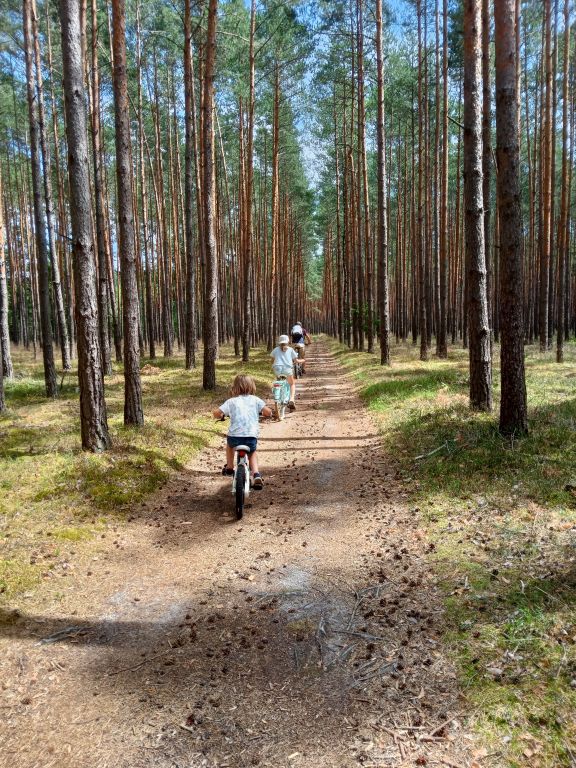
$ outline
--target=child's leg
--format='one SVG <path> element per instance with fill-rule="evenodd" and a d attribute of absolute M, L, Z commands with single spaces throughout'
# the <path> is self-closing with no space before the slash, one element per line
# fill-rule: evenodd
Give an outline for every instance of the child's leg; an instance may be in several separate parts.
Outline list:
<path fill-rule="evenodd" d="M 288 382 L 290 386 L 290 400 L 292 403 L 295 399 L 295 380 L 293 375 L 287 377 Z"/>
<path fill-rule="evenodd" d="M 259 468 L 257 456 L 257 451 L 254 451 L 250 454 L 249 459 L 249 466 L 252 473 L 257 473 L 259 472 Z"/>
<path fill-rule="evenodd" d="M 259 471 L 257 455 L 256 450 L 250 454 L 249 459 L 249 463 L 250 469 L 252 473 L 253 479 L 253 483 L 252 487 L 256 490 L 262 490 L 263 486 L 263 479 Z"/>
<path fill-rule="evenodd" d="M 226 447 L 226 464 L 228 469 L 234 469 L 234 454 L 235 450 L 227 444 Z"/>

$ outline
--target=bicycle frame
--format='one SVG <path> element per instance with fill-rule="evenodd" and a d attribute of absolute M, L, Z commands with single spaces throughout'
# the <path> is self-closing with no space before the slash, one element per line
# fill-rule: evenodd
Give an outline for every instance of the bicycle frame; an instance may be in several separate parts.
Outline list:
<path fill-rule="evenodd" d="M 280 376 L 273 382 L 272 389 L 272 394 L 275 406 L 276 416 L 281 421 L 284 417 L 286 407 L 290 399 L 290 385 L 286 377 L 287 376 Z"/>
<path fill-rule="evenodd" d="M 244 465 L 246 469 L 245 474 L 244 489 L 245 495 L 248 495 L 250 491 L 250 485 L 249 454 L 247 446 L 242 445 L 235 448 L 235 459 L 234 474 L 232 484 L 232 493 L 236 494 L 237 478 L 237 471 L 240 464 Z"/>

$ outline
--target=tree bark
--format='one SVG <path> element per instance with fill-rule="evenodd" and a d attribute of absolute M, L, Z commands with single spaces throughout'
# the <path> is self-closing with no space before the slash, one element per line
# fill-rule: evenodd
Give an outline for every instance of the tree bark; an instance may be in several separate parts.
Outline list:
<path fill-rule="evenodd" d="M 378 205 L 377 216 L 378 239 L 377 243 L 379 325 L 381 360 L 382 365 L 390 365 L 390 342 L 388 280 L 388 241 L 386 179 L 385 135 L 384 120 L 384 85 L 382 35 L 382 0 L 376 0 L 376 43 L 377 65 L 377 184 Z"/>
<path fill-rule="evenodd" d="M 70 210 L 72 233 L 78 361 L 78 369 L 82 447 L 86 450 L 97 452 L 110 447 L 104 392 L 104 384 L 99 332 L 98 299 L 92 230 L 92 216 L 85 106 L 84 77 L 80 29 L 80 5 L 78 0 L 60 0 L 63 72 L 70 195 Z"/>
<path fill-rule="evenodd" d="M 92 91 L 92 140 L 93 162 L 95 209 L 95 220 L 98 266 L 98 307 L 100 346 L 104 375 L 112 375 L 112 368 L 110 342 L 108 330 L 108 309 L 107 242 L 105 228 L 102 169 L 103 154 L 102 149 L 100 110 L 100 84 L 98 54 L 98 38 L 97 5 L 96 0 L 91 0 L 91 20 L 92 32 L 91 49 L 92 59 L 91 63 Z"/>
<path fill-rule="evenodd" d="M 439 240 L 440 252 L 440 284 L 439 307 L 439 319 L 437 353 L 439 358 L 447 358 L 448 354 L 447 342 L 448 284 L 449 243 L 448 226 L 448 158 L 449 154 L 448 133 L 448 1 L 443 0 L 443 59 L 442 70 L 443 74 L 442 115 L 442 149 L 441 172 L 440 213 L 440 236 Z"/>
<path fill-rule="evenodd" d="M 490 336 L 487 303 L 482 178 L 482 144 L 481 5 L 480 0 L 465 0 L 464 7 L 464 191 L 465 217 L 465 241 L 467 284 L 467 302 L 470 361 L 470 405 L 475 410 L 490 411 L 492 406 L 492 386 Z"/>
<path fill-rule="evenodd" d="M 569 223 L 568 200 L 568 170 L 569 108 L 569 72 L 570 50 L 570 13 L 569 0 L 564 1 L 564 49 L 562 98 L 563 102 L 562 157 L 561 186 L 561 202 L 559 222 L 558 255 L 557 325 L 556 361 L 561 364 L 564 359 L 564 335 L 565 313 L 565 300 L 567 267 L 569 252 Z"/>
<path fill-rule="evenodd" d="M 214 105 L 214 71 L 216 47 L 216 32 L 218 0 L 209 0 L 207 37 L 205 48 L 203 108 L 203 130 L 202 141 L 203 163 L 203 232 L 205 260 L 204 325 L 203 329 L 204 345 L 203 388 L 209 390 L 216 388 L 216 369 L 215 365 L 218 353 L 218 274 L 217 251 L 215 233 L 215 191 L 213 147 L 214 143 L 213 115 Z"/>
<path fill-rule="evenodd" d="M 423 188 L 424 178 L 424 151 L 423 118 L 421 114 L 423 90 L 422 55 L 422 15 L 421 0 L 417 0 L 418 52 L 418 108 L 419 112 L 418 127 L 418 159 L 417 224 L 417 245 L 416 250 L 418 261 L 418 296 L 420 343 L 420 360 L 428 361 L 428 334 L 427 327 L 429 320 L 427 315 L 426 294 L 426 277 L 425 270 L 426 264 L 424 218 L 424 192 Z"/>
<path fill-rule="evenodd" d="M 185 226 L 186 260 L 186 350 L 185 368 L 189 370 L 196 367 L 196 256 L 194 238 L 194 174 L 195 148 L 194 101 L 192 51 L 191 0 L 185 0 L 184 38 L 185 128 Z"/>
<path fill-rule="evenodd" d="M 38 109 L 38 128 L 43 168 L 43 176 L 45 207 L 48 239 L 48 247 L 52 276 L 53 296 L 55 305 L 63 368 L 66 372 L 71 369 L 69 341 L 59 264 L 56 249 L 55 216 L 54 217 L 51 175 L 52 171 L 50 150 L 47 137 L 44 102 L 44 92 L 41 66 L 36 5 L 35 0 L 31 0 L 32 24 L 36 78 L 36 90 Z"/>
<path fill-rule="evenodd" d="M 491 228 L 491 178 L 492 156 L 491 129 L 492 122 L 491 107 L 490 58 L 490 0 L 482 0 L 482 141 L 483 145 L 482 162 L 483 181 L 482 183 L 484 214 L 484 236 L 485 260 L 487 275 L 487 291 L 488 319 L 490 330 L 492 327 L 492 293 L 491 244 L 490 232 Z"/>
<path fill-rule="evenodd" d="M 47 397 L 57 397 L 58 388 L 54 358 L 49 283 L 48 253 L 46 239 L 46 223 L 42 192 L 42 177 L 40 165 L 40 147 L 37 108 L 37 98 L 33 58 L 33 32 L 31 0 L 23 0 L 23 18 L 28 106 L 30 135 L 30 152 L 33 198 L 34 220 L 39 291 L 40 316 L 42 335 L 42 345 L 45 383 Z"/>
<path fill-rule="evenodd" d="M 0 353 L 0 369 L 2 369 L 3 376 L 7 379 L 11 379 L 13 375 L 13 368 L 10 350 L 10 340 L 8 318 L 8 297 L 5 254 L 5 226 L 3 216 L 3 197 L 1 167 L 0 169 Z"/>
<path fill-rule="evenodd" d="M 524 355 L 523 280 L 522 257 L 522 226 L 520 200 L 518 112 L 515 30 L 516 18 L 515 0 L 494 0 L 496 80 L 496 151 L 498 168 L 497 189 L 499 218 L 500 264 L 501 401 L 499 427 L 503 434 L 521 435 L 526 433 L 528 429 Z"/>
<path fill-rule="evenodd" d="M 540 277 L 539 326 L 540 352 L 548 350 L 549 334 L 548 318 L 549 308 L 550 235 L 551 231 L 552 182 L 551 168 L 552 164 L 552 116 L 551 112 L 552 82 L 551 17 L 552 13 L 550 0 L 544 0 L 544 56 L 545 86 L 543 112 L 542 143 L 541 201 L 542 227 L 540 234 Z"/>
<path fill-rule="evenodd" d="M 140 361 L 139 342 L 139 306 L 136 273 L 133 208 L 130 121 L 127 82 L 125 0 L 112 0 L 113 26 L 113 86 L 114 92 L 117 189 L 119 251 L 121 267 L 121 280 L 124 344 L 124 424 L 140 426 L 144 423 L 139 365 Z"/>

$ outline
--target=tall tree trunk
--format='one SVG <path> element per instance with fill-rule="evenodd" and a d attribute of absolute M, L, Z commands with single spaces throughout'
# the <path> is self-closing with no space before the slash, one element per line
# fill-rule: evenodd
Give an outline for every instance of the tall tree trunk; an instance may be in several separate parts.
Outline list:
<path fill-rule="evenodd" d="M 277 61 L 275 65 L 273 118 L 272 179 L 271 204 L 271 253 L 270 288 L 272 296 L 271 309 L 269 317 L 268 338 L 267 343 L 268 351 L 272 350 L 278 326 L 278 305 L 277 301 L 278 295 L 277 289 L 278 281 L 277 275 L 278 271 L 278 241 L 279 219 L 279 124 L 280 90 L 279 66 Z"/>
<path fill-rule="evenodd" d="M 46 239 L 46 224 L 42 193 L 42 177 L 40 163 L 40 147 L 37 108 L 37 98 L 33 58 L 33 29 L 31 0 L 23 0 L 23 19 L 28 106 L 30 133 L 30 154 L 33 196 L 34 222 L 36 241 L 36 253 L 38 276 L 40 313 L 45 384 L 47 397 L 57 397 L 58 388 L 54 358 L 50 299 L 48 253 Z"/>
<path fill-rule="evenodd" d="M 214 134 L 213 121 L 214 99 L 214 71 L 216 47 L 216 32 L 218 0 L 209 0 L 207 33 L 205 51 L 204 75 L 202 148 L 203 156 L 203 232 L 205 254 L 204 323 L 203 330 L 204 346 L 203 388 L 209 390 L 216 388 L 216 361 L 218 353 L 218 274 L 217 251 L 215 233 L 215 191 L 214 168 Z"/>
<path fill-rule="evenodd" d="M 483 180 L 482 185 L 484 216 L 484 237 L 485 259 L 487 278 L 488 327 L 492 328 L 492 294 L 491 241 L 490 237 L 491 225 L 491 171 L 492 155 L 491 132 L 492 119 L 491 110 L 490 59 L 490 0 L 482 0 L 482 142 L 483 146 L 482 159 L 482 166 Z"/>
<path fill-rule="evenodd" d="M 255 56 L 254 47 L 256 8 L 256 0 L 251 1 L 249 56 L 249 92 L 248 115 L 248 131 L 246 147 L 246 185 L 244 198 L 245 202 L 245 214 L 243 223 L 245 228 L 243 240 L 244 249 L 242 269 L 243 279 L 243 314 L 242 337 L 242 362 L 248 362 L 249 358 L 251 327 L 250 316 L 251 312 L 250 291 L 252 280 L 252 228 L 253 168 L 254 164 L 253 153 L 255 101 Z"/>
<path fill-rule="evenodd" d="M 0 169 L 0 353 L 0 367 L 5 378 L 11 379 L 13 375 L 13 368 L 10 350 L 10 340 L 8 320 L 8 297 L 5 253 L 4 249 L 5 245 L 5 226 L 3 216 L 3 197 L 1 167 Z M 3 397 L 3 390 L 0 397 Z"/>
<path fill-rule="evenodd" d="M 419 320 L 420 342 L 420 359 L 424 361 L 428 360 L 428 333 L 427 326 L 430 319 L 427 316 L 426 291 L 426 263 L 424 217 L 424 163 L 425 159 L 424 146 L 423 119 L 421 114 L 423 99 L 422 46 L 422 15 L 421 0 L 417 0 L 418 52 L 418 108 L 419 112 L 418 127 L 418 153 L 417 230 L 418 285 Z"/>
<path fill-rule="evenodd" d="M 127 82 L 125 0 L 112 0 L 113 26 L 113 50 L 114 56 L 113 77 L 116 141 L 116 159 L 119 251 L 121 267 L 121 280 L 124 345 L 124 425 L 142 425 L 144 421 L 140 378 L 139 325 L 139 305 L 136 275 L 135 244 L 134 235 L 130 121 Z"/>
<path fill-rule="evenodd" d="M 55 216 L 54 217 L 51 175 L 52 171 L 50 151 L 47 136 L 45 115 L 43 82 L 41 65 L 36 4 L 35 0 L 31 0 L 32 6 L 32 26 L 34 42 L 34 53 L 36 77 L 36 91 L 38 107 L 38 127 L 43 169 L 44 193 L 48 240 L 48 249 L 52 274 L 52 282 L 63 368 L 66 371 L 70 370 L 70 354 L 68 333 L 58 258 L 56 250 Z"/>
<path fill-rule="evenodd" d="M 540 278 L 539 325 L 540 351 L 544 352 L 548 349 L 549 333 L 548 321 L 549 303 L 550 236 L 551 230 L 552 182 L 551 168 L 552 164 L 552 116 L 551 112 L 552 86 L 552 57 L 551 34 L 551 20 L 552 12 L 550 0 L 544 0 L 544 58 L 545 86 L 543 112 L 542 145 L 542 171 L 541 176 L 542 198 L 541 202 L 542 222 L 542 228 L 540 234 Z"/>
<path fill-rule="evenodd" d="M 562 363 L 564 358 L 565 293 L 566 289 L 567 266 L 569 253 L 568 169 L 569 153 L 568 141 L 569 137 L 569 73 L 570 51 L 570 5 L 569 0 L 564 1 L 564 41 L 563 84 L 562 96 L 563 106 L 561 193 L 561 201 L 559 222 L 558 253 L 558 280 L 557 303 L 557 334 L 556 359 L 558 363 Z"/>
<path fill-rule="evenodd" d="M 191 0 L 185 0 L 184 38 L 185 129 L 185 227 L 186 261 L 186 350 L 185 366 L 188 371 L 196 366 L 196 262 L 197 264 L 194 239 L 194 182 L 195 146 L 194 93 L 192 51 Z"/>
<path fill-rule="evenodd" d="M 6 406 L 4 390 L 4 376 L 3 365 L 0 364 L 0 414 L 3 414 L 6 410 Z M 3 348 L 3 343 L 1 335 L 0 337 L 0 355 L 2 354 Z"/>
<path fill-rule="evenodd" d="M 492 406 L 491 355 L 486 286 L 482 176 L 482 144 L 481 5 L 480 0 L 465 0 L 464 7 L 464 184 L 466 265 L 467 279 L 467 302 L 470 359 L 470 404 L 473 409 L 489 411 Z"/>
<path fill-rule="evenodd" d="M 92 29 L 91 52 L 91 94 L 93 171 L 94 177 L 95 220 L 98 272 L 98 307 L 100 346 L 104 375 L 112 375 L 112 366 L 110 344 L 108 329 L 108 304 L 107 249 L 106 226 L 104 212 L 102 167 L 103 157 L 101 131 L 100 106 L 100 84 L 98 54 L 98 33 L 97 4 L 96 0 L 91 0 L 91 23 Z"/>
<path fill-rule="evenodd" d="M 515 11 L 515 0 L 494 0 L 496 81 L 496 151 L 498 167 L 497 185 L 500 249 L 500 324 L 501 346 L 501 381 L 500 430 L 503 434 L 522 435 L 528 430 L 524 353 L 523 287 L 522 250 L 522 226 L 520 200 L 518 106 L 516 63 L 515 25 L 518 21 Z"/>
<path fill-rule="evenodd" d="M 137 7 L 137 60 L 138 72 L 138 129 L 139 139 L 138 143 L 139 155 L 140 185 L 140 191 L 142 214 L 145 279 L 146 320 L 148 328 L 148 342 L 150 359 L 155 359 L 156 355 L 155 346 L 155 332 L 153 316 L 152 292 L 148 212 L 148 204 L 144 150 L 145 137 L 144 132 L 142 98 L 142 64 L 140 22 L 140 3 Z"/>
<path fill-rule="evenodd" d="M 439 358 L 446 358 L 448 354 L 447 342 L 448 282 L 449 247 L 448 224 L 448 158 L 449 154 L 448 131 L 448 1 L 443 0 L 443 59 L 442 70 L 443 74 L 442 137 L 441 180 L 440 205 L 440 236 L 439 240 L 440 252 L 440 277 L 439 320 L 437 352 Z"/>
<path fill-rule="evenodd" d="M 80 28 L 80 5 L 78 0 L 60 0 L 60 13 L 62 40 L 62 51 L 70 196 L 70 211 L 72 231 L 78 361 L 78 371 L 80 402 L 80 415 L 82 446 L 85 450 L 100 451 L 110 447 L 104 392 L 104 385 L 99 333 L 96 270 L 92 232 L 92 218 L 85 106 L 84 77 Z"/>
<path fill-rule="evenodd" d="M 377 181 L 378 207 L 377 213 L 378 245 L 378 296 L 380 336 L 381 365 L 390 365 L 390 339 L 388 296 L 388 235 L 387 220 L 386 169 L 384 119 L 384 85 L 382 35 L 382 0 L 376 0 L 376 43 L 377 65 Z"/>

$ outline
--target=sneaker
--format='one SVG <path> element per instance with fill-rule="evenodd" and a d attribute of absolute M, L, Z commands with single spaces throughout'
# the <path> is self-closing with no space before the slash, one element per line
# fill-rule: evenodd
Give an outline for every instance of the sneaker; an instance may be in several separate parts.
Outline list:
<path fill-rule="evenodd" d="M 256 490 L 261 490 L 263 487 L 263 479 L 260 473 L 255 473 L 253 479 L 253 488 Z"/>
<path fill-rule="evenodd" d="M 222 475 L 225 476 L 233 476 L 234 474 L 234 470 L 230 468 L 228 468 L 227 464 L 225 464 L 222 469 Z"/>
<path fill-rule="evenodd" d="M 296 410 L 296 407 L 294 401 L 289 401 L 288 406 L 288 410 L 292 412 Z"/>

